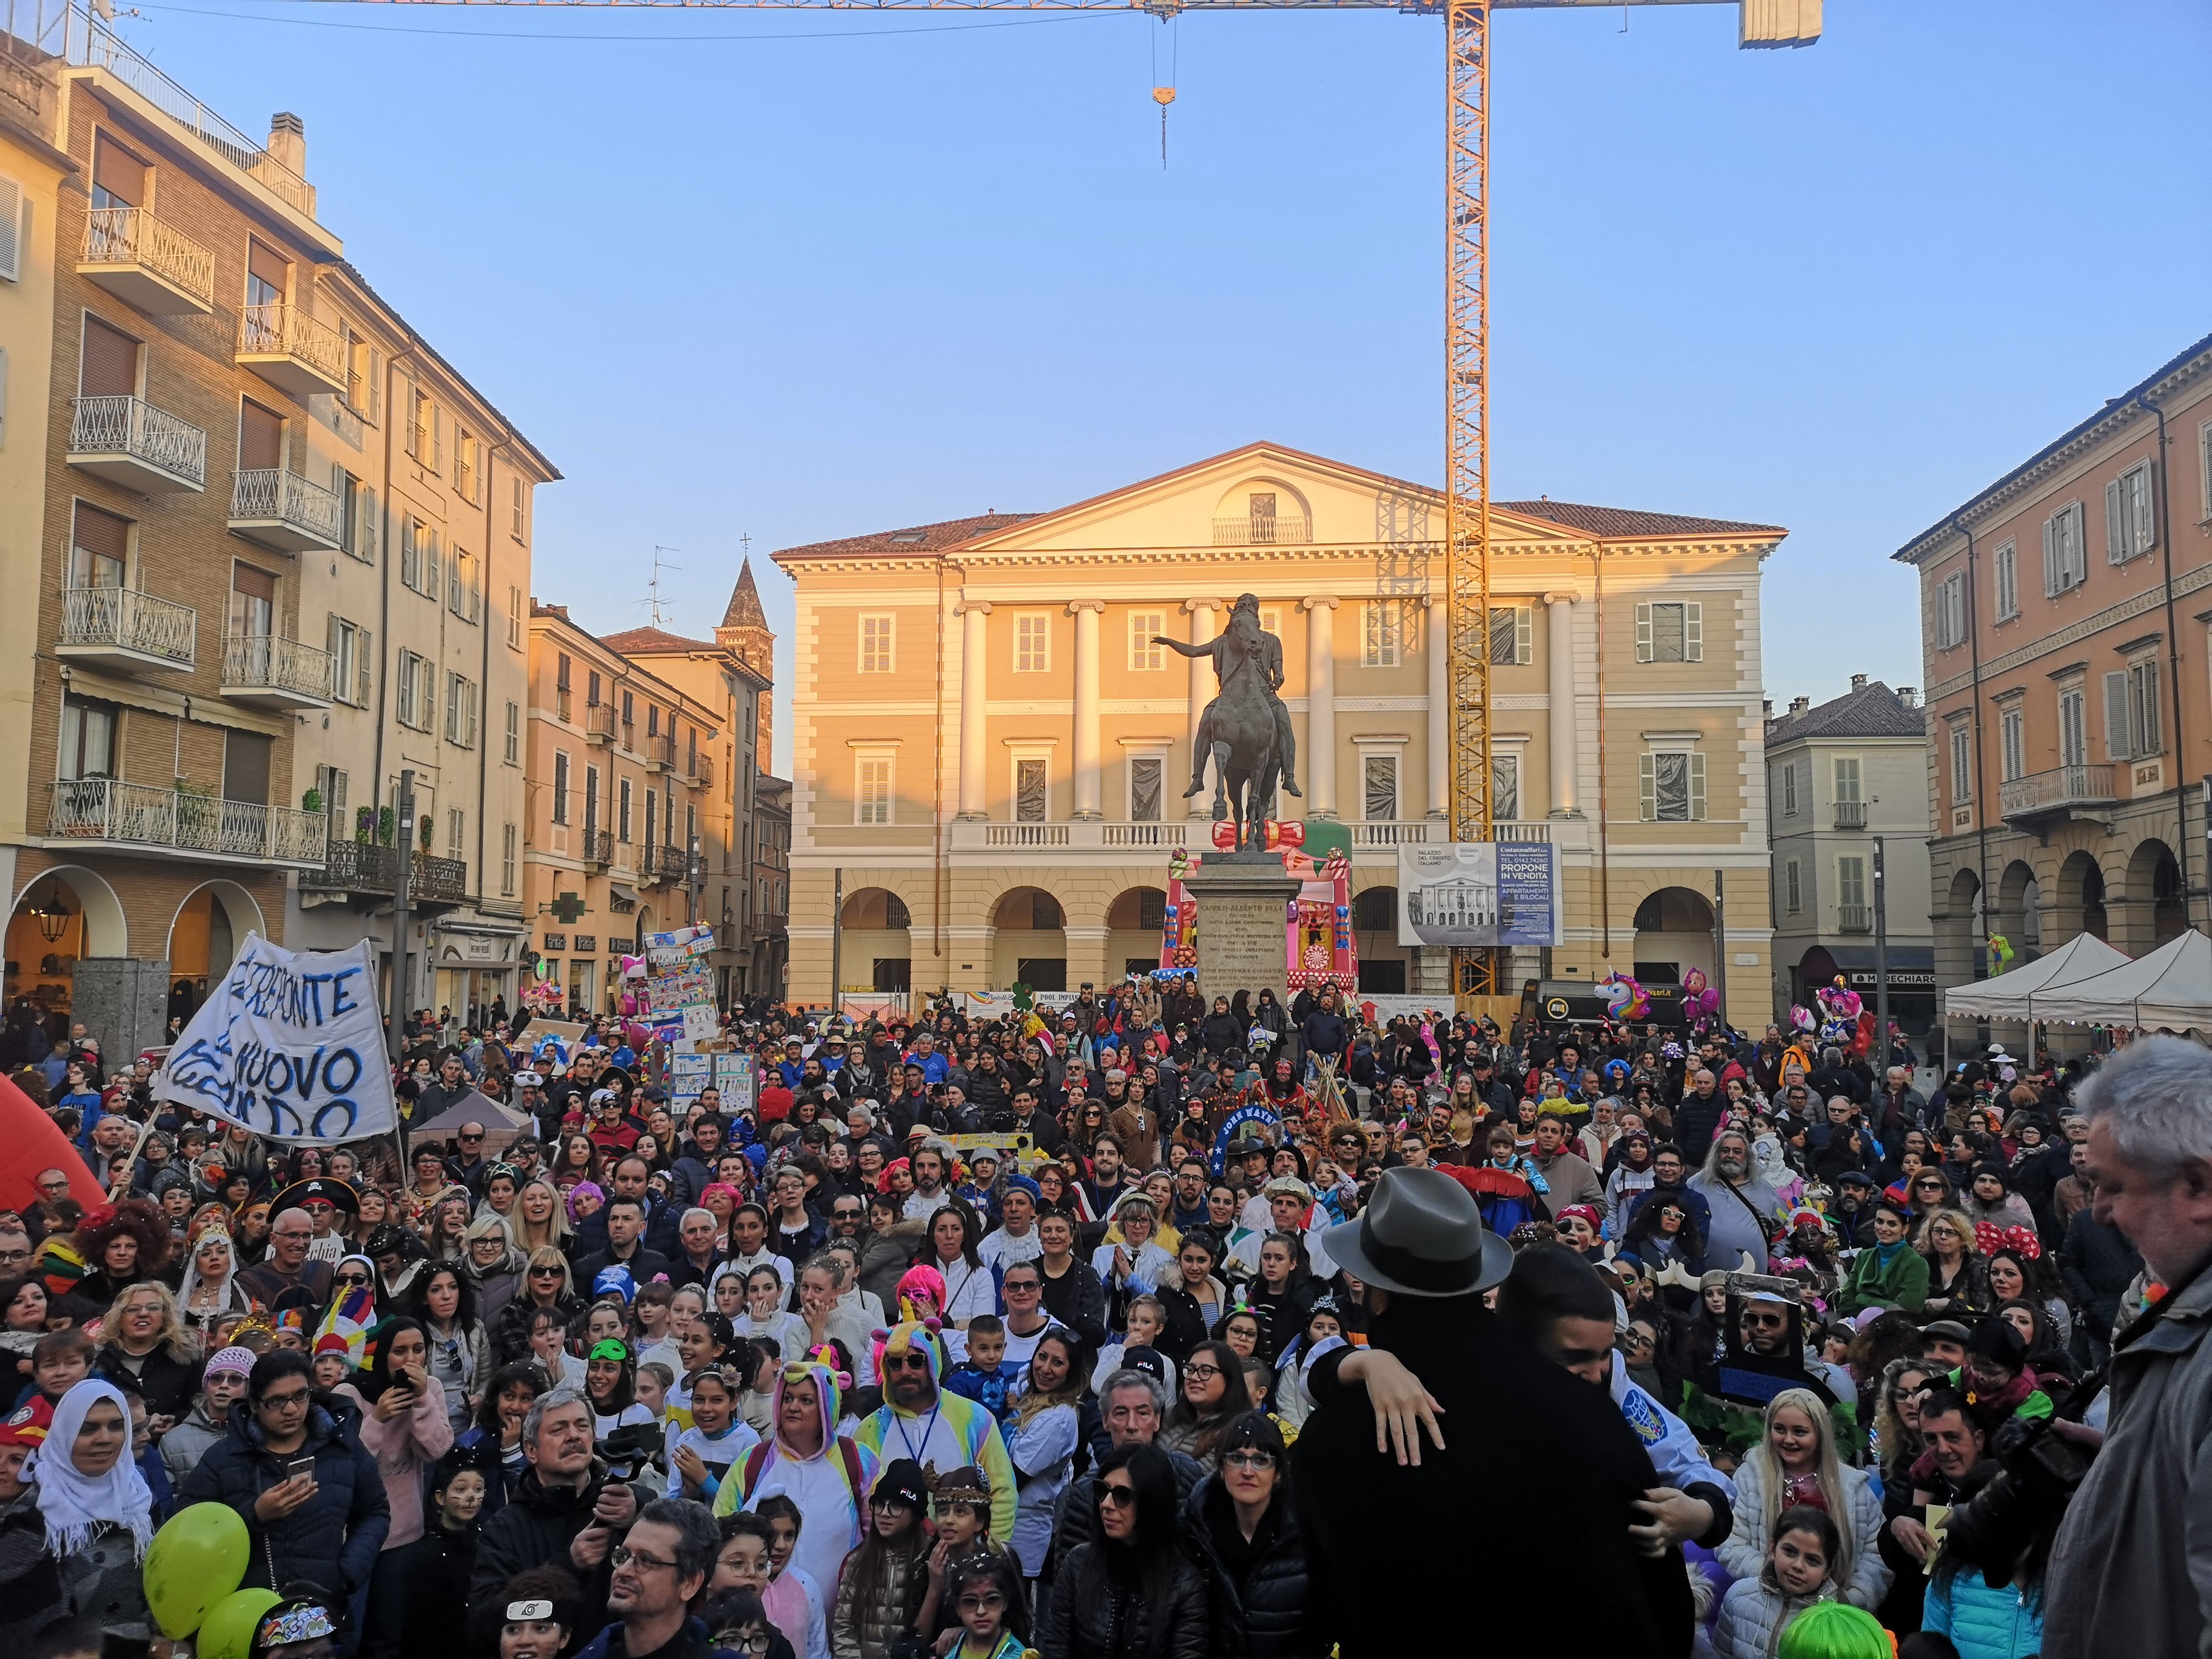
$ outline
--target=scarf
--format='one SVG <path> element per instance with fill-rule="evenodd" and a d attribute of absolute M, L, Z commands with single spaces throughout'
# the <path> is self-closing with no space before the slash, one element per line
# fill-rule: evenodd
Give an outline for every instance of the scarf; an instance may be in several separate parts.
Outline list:
<path fill-rule="evenodd" d="M 378 1322 L 374 1290 L 380 1279 L 376 1264 L 365 1255 L 353 1254 L 343 1257 L 337 1266 L 350 1262 L 359 1262 L 371 1277 L 368 1285 L 348 1287 L 343 1293 L 334 1297 L 316 1328 L 316 1340 L 334 1334 L 345 1343 L 349 1367 L 358 1370 L 363 1364 L 363 1353 L 368 1333 Z"/>
<path fill-rule="evenodd" d="M 26 1474 L 35 1484 L 38 1506 L 44 1522 L 46 1547 L 56 1557 L 82 1554 L 101 1527 L 118 1526 L 131 1534 L 135 1558 L 143 1558 L 153 1537 L 152 1495 L 135 1460 L 127 1403 L 119 1390 L 108 1382 L 88 1379 L 70 1388 L 57 1404 L 47 1437 Z M 124 1448 L 106 1474 L 94 1479 L 80 1474 L 71 1458 L 72 1449 L 91 1407 L 105 1400 L 123 1414 Z"/>
<path fill-rule="evenodd" d="M 209 1235 L 204 1235 L 193 1246 L 186 1262 L 177 1297 L 177 1306 L 188 1320 L 191 1317 L 191 1298 L 197 1291 L 216 1282 L 204 1279 L 199 1271 L 198 1257 L 199 1246 L 206 1243 Z M 239 1269 L 236 1251 L 228 1234 L 218 1235 L 222 1238 L 228 1265 L 220 1282 L 216 1306 L 218 1312 L 228 1310 L 233 1300 L 232 1289 Z"/>

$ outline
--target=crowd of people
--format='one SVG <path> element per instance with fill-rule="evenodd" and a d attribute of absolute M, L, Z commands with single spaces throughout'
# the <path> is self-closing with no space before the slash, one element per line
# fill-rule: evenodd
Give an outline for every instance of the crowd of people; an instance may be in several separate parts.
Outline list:
<path fill-rule="evenodd" d="M 462 1109 L 457 1133 L 285 1146 L 153 1099 L 149 1065 L 108 1065 L 80 1027 L 45 1054 L 11 1021 L 17 1080 L 80 1148 L 87 1171 L 49 1170 L 0 1224 L 0 1343 L 14 1369 L 0 1443 L 0 1626 L 34 1659 L 83 1654 L 147 1617 L 140 1568 L 155 1530 L 185 1505 L 228 1505 L 252 1540 L 244 1583 L 278 1597 L 253 1646 L 279 1659 L 1305 1659 L 1390 1652 L 1454 1629 L 1636 1655 L 1913 1658 L 2014 1659 L 2102 1651 L 2066 1565 L 2130 1598 L 2145 1631 L 2203 1630 L 2193 1596 L 2097 1541 L 2145 1528 L 2143 1483 L 2187 1481 L 2202 1399 L 2124 1459 L 2145 1474 L 2111 1490 L 2132 1365 L 2193 1356 L 2198 1236 L 2155 1220 L 2144 1192 L 2212 1147 L 2212 1055 L 2161 1039 L 2096 1063 L 1978 1051 L 1923 1096 L 1903 1049 L 1869 1058 L 1800 1034 L 1364 1016 L 1336 993 L 1200 998 L 1188 982 L 1133 981 L 1047 1012 L 861 1020 L 756 1009 L 730 1020 L 724 1041 L 755 1054 L 752 1098 L 671 1094 L 665 1055 L 608 1029 L 552 1043 L 495 1010 L 479 1029 L 424 1012 L 401 1034 L 394 1078 L 412 1123 Z M 2161 1075 L 2148 1118 L 2122 1080 Z M 2076 1539 L 2069 1516 L 2094 1505 L 2100 1533 Z M 2099 1157 L 2100 1114 L 2129 1138 Z"/>

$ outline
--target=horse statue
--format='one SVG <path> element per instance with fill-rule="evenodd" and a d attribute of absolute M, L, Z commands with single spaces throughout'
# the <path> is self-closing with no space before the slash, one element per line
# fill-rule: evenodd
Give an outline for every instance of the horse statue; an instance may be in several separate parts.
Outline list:
<path fill-rule="evenodd" d="M 1237 599 L 1222 635 L 1201 646 L 1191 646 L 1161 635 L 1155 641 L 1188 657 L 1208 657 L 1212 660 L 1220 690 L 1201 716 L 1192 783 L 1185 799 L 1202 790 L 1205 760 L 1211 756 L 1215 770 L 1213 820 L 1235 822 L 1237 851 L 1264 850 L 1264 823 L 1273 815 L 1278 788 L 1288 783 L 1288 720 L 1278 694 L 1282 675 L 1281 641 L 1260 628 L 1257 599 L 1249 593 Z"/>

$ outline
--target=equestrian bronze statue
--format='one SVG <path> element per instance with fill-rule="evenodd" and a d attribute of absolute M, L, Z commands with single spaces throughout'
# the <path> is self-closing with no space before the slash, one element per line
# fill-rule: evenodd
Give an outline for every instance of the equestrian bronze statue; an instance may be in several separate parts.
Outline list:
<path fill-rule="evenodd" d="M 1273 812 L 1278 783 L 1293 795 L 1302 795 L 1295 780 L 1295 740 L 1279 690 L 1285 675 L 1280 638 L 1261 629 L 1256 596 L 1248 593 L 1237 597 L 1223 633 L 1205 645 L 1191 645 L 1159 635 L 1154 640 L 1188 658 L 1210 658 L 1216 675 L 1218 692 L 1202 714 L 1194 749 L 1193 776 L 1183 799 L 1196 797 L 1204 789 L 1205 763 L 1210 755 L 1215 764 L 1214 821 L 1235 820 L 1238 851 L 1264 848 L 1263 823 Z"/>

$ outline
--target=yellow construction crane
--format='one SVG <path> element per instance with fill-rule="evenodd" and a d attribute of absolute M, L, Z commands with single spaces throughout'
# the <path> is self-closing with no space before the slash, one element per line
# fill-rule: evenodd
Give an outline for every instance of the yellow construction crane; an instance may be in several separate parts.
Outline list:
<path fill-rule="evenodd" d="M 1487 841 L 1492 835 L 1490 611 L 1488 218 L 1490 23 L 1494 10 L 1609 7 L 1615 4 L 1736 4 L 1740 48 L 1809 46 L 1821 33 L 1823 0 L 383 0 L 384 3 L 853 9 L 1142 11 L 1166 21 L 1185 13 L 1300 9 L 1389 9 L 1443 19 L 1446 37 L 1446 399 L 1445 544 L 1449 577 L 1448 628 L 1453 759 L 1450 829 L 1454 841 Z M 1497 988 L 1492 952 L 1459 952 L 1457 989 L 1486 993 Z M 1153 89 L 1164 113 L 1173 88 Z"/>

